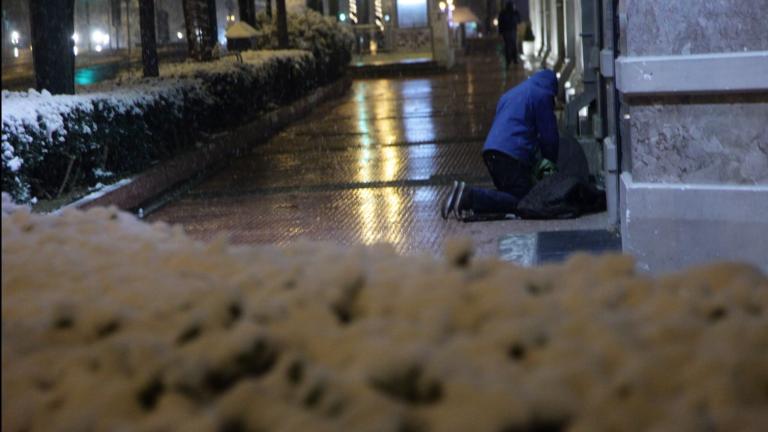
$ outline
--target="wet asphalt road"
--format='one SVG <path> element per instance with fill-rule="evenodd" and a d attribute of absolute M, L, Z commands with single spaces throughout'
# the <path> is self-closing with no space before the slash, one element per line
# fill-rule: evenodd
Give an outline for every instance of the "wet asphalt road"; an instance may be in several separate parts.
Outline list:
<path fill-rule="evenodd" d="M 449 192 L 451 180 L 458 178 L 476 184 L 491 184 L 479 153 L 492 120 L 497 100 L 503 92 L 526 78 L 523 68 L 505 71 L 497 57 L 470 57 L 447 73 L 418 78 L 355 80 L 347 96 L 318 106 L 310 116 L 294 124 L 218 171 L 170 203 L 148 216 L 148 220 L 181 224 L 191 236 L 205 240 L 224 233 L 235 243 L 287 244 L 302 239 L 333 241 L 342 244 L 390 242 L 401 253 L 439 253 L 447 236 L 472 236 L 479 256 L 498 255 L 500 239 L 509 234 L 543 231 L 606 227 L 606 216 L 600 214 L 567 221 L 522 221 L 518 220 L 466 223 L 442 220 L 438 213 L 439 204 Z"/>

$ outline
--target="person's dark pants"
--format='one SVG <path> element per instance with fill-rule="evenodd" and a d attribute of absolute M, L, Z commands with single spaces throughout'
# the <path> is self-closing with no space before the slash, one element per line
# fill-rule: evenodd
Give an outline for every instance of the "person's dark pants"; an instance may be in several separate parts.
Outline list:
<path fill-rule="evenodd" d="M 483 153 L 483 158 L 497 190 L 492 190 L 473 187 L 469 189 L 467 206 L 477 214 L 508 214 L 515 213 L 518 203 L 531 190 L 531 166 L 498 151 L 490 150 Z"/>
<path fill-rule="evenodd" d="M 501 34 L 503 38 L 505 47 L 505 52 L 506 66 L 509 66 L 510 62 L 518 63 L 517 38 L 517 31 L 508 31 Z"/>

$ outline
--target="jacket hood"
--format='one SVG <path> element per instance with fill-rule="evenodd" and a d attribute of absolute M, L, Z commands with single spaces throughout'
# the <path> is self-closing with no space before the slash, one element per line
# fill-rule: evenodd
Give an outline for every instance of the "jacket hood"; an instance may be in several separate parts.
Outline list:
<path fill-rule="evenodd" d="M 557 77 L 553 71 L 546 69 L 537 72 L 529 78 L 533 84 L 542 89 L 546 91 L 554 96 L 558 93 L 558 82 Z"/>

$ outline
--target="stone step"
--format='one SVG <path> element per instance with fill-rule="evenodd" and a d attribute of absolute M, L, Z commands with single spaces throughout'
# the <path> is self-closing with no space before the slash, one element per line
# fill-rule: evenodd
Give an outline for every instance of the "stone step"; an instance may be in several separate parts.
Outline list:
<path fill-rule="evenodd" d="M 349 70 L 352 76 L 357 78 L 374 77 L 392 77 L 418 75 L 437 73 L 444 72 L 445 68 L 441 66 L 434 60 L 421 60 L 417 61 L 409 61 L 392 63 L 378 64 L 350 65 Z"/>

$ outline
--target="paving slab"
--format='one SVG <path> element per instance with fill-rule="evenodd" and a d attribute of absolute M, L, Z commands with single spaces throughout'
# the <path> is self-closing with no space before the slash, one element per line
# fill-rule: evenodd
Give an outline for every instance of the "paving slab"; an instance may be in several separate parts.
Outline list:
<path fill-rule="evenodd" d="M 548 221 L 510 220 L 468 223 L 440 219 L 439 204 L 449 192 L 451 181 L 456 178 L 482 185 L 490 184 L 480 153 L 485 136 L 492 122 L 497 100 L 503 92 L 526 78 L 527 74 L 522 68 L 504 71 L 497 56 L 467 58 L 450 72 L 422 77 L 355 80 L 346 97 L 317 106 L 312 114 L 178 194 L 169 202 L 147 216 L 148 220 L 181 224 L 190 235 L 205 240 L 225 234 L 235 243 L 288 244 L 302 239 L 330 241 L 342 244 L 391 243 L 397 251 L 406 254 L 440 254 L 445 239 L 455 236 L 471 236 L 479 256 L 500 256 L 500 241 L 512 235 L 551 231 L 602 230 L 608 225 L 606 214 L 591 215 L 574 220 Z"/>

